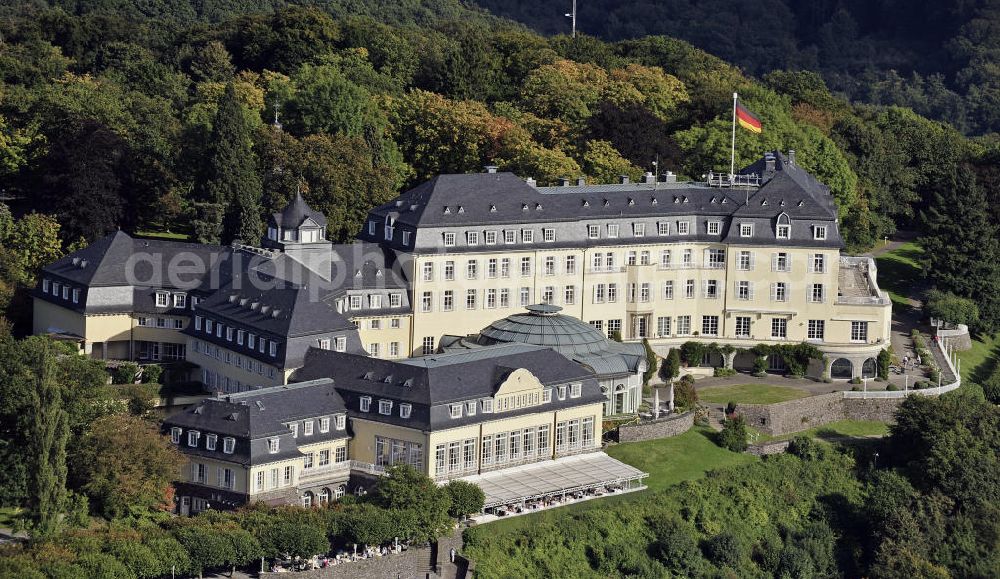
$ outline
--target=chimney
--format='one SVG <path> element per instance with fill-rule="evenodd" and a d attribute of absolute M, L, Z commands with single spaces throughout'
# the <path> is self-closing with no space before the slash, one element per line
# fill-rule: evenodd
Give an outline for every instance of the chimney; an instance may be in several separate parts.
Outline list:
<path fill-rule="evenodd" d="M 629 182 L 629 178 L 628 176 L 623 174 L 619 176 L 619 183 L 622 184 L 628 184 Z"/>
<path fill-rule="evenodd" d="M 795 151 L 790 149 L 787 156 L 788 158 L 788 164 L 791 165 L 795 165 Z"/>
<path fill-rule="evenodd" d="M 647 183 L 647 184 L 656 182 L 655 181 L 655 177 L 652 172 L 646 172 L 643 179 L 643 183 Z"/>
<path fill-rule="evenodd" d="M 588 183 L 586 183 L 586 178 L 583 176 L 581 176 L 577 178 L 576 183 L 577 186 L 584 186 Z"/>
<path fill-rule="evenodd" d="M 486 173 L 493 174 L 497 172 L 498 167 L 494 165 L 486 165 L 484 168 Z"/>
<path fill-rule="evenodd" d="M 676 183 L 676 174 L 672 173 L 671 171 L 667 171 L 663 176 L 663 182 L 668 183 Z"/>
<path fill-rule="evenodd" d="M 765 154 L 765 172 L 768 174 L 774 173 L 775 169 L 775 158 L 772 154 L 768 153 L 769 154 Z"/>
<path fill-rule="evenodd" d="M 535 187 L 537 183 L 532 177 L 528 177 L 525 181 L 528 186 Z"/>
<path fill-rule="evenodd" d="M 570 179 L 566 177 L 563 177 L 559 178 L 559 185 L 563 187 L 568 187 L 570 184 Z"/>

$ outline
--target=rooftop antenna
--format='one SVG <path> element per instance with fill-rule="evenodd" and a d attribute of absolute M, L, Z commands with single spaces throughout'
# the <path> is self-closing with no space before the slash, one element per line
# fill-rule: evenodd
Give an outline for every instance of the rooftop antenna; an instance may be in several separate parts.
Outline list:
<path fill-rule="evenodd" d="M 282 130 L 282 125 L 279 120 L 279 115 L 278 111 L 279 107 L 277 103 L 274 106 L 274 120 L 273 124 L 274 128 L 278 130 Z"/>
<path fill-rule="evenodd" d="M 566 13 L 564 16 L 571 19 L 572 24 L 571 25 L 571 37 L 575 39 L 576 35 L 577 8 L 577 4 L 576 0 L 572 0 L 572 9 L 571 13 Z"/>
<path fill-rule="evenodd" d="M 659 176 L 658 167 L 658 153 L 652 163 L 654 170 L 654 183 L 653 181 L 654 187 L 654 191 L 657 190 Z"/>

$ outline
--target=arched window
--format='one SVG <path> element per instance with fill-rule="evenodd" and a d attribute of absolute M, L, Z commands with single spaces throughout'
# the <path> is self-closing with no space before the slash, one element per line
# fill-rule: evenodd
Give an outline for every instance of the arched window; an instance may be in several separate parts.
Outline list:
<path fill-rule="evenodd" d="M 334 497 L 338 499 L 342 497 L 346 494 L 346 489 L 345 485 L 340 485 L 334 489 Z"/>
<path fill-rule="evenodd" d="M 318 498 L 320 505 L 326 505 L 329 501 L 331 496 L 331 492 L 329 488 L 323 488 L 320 493 Z"/>
<path fill-rule="evenodd" d="M 787 214 L 782 213 L 777 216 L 776 231 L 776 237 L 779 239 L 790 239 L 790 220 Z"/>
<path fill-rule="evenodd" d="M 308 508 L 312 507 L 313 501 L 313 493 L 308 491 L 303 494 L 302 499 L 302 503 L 303 507 Z"/>

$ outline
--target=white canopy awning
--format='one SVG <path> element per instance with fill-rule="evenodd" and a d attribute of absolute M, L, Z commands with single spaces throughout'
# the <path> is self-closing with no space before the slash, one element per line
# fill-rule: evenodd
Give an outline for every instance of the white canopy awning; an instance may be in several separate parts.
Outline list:
<path fill-rule="evenodd" d="M 547 496 L 574 492 L 602 486 L 629 483 L 646 478 L 648 474 L 615 459 L 601 452 L 571 456 L 550 461 L 537 462 L 463 478 L 481 487 L 486 496 L 484 508 L 490 508 L 501 505 L 514 504 Z"/>

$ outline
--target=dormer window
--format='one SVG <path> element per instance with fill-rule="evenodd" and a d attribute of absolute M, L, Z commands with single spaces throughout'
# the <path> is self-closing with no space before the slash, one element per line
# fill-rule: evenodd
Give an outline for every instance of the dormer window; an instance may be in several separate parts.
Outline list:
<path fill-rule="evenodd" d="M 279 452 L 280 446 L 280 439 L 275 437 L 276 438 L 268 438 L 268 450 L 270 454 L 275 454 Z"/>
<path fill-rule="evenodd" d="M 213 320 L 209 319 L 205 319 L 205 329 L 206 333 L 211 334 L 213 330 Z"/>
<path fill-rule="evenodd" d="M 534 230 L 522 230 L 522 241 L 525 243 L 533 243 L 533 238 Z"/>
<path fill-rule="evenodd" d="M 178 427 L 171 427 L 171 442 L 175 444 L 179 444 L 182 432 L 182 429 Z"/>
<path fill-rule="evenodd" d="M 451 404 L 449 408 L 450 413 L 450 417 L 454 419 L 462 416 L 462 403 L 457 403 L 455 404 Z"/>
<path fill-rule="evenodd" d="M 471 246 L 475 246 L 479 244 L 479 232 L 470 231 L 466 233 L 467 239 L 467 245 Z"/>
<path fill-rule="evenodd" d="M 633 233 L 634 237 L 644 237 L 645 233 L 645 223 L 633 223 Z"/>
<path fill-rule="evenodd" d="M 61 283 L 57 282 L 53 282 L 52 287 L 52 295 L 58 297 L 60 290 Z"/>
<path fill-rule="evenodd" d="M 406 419 L 410 417 L 412 408 L 411 404 L 405 403 L 401 403 L 399 408 L 399 412 L 400 418 Z"/>
<path fill-rule="evenodd" d="M 554 242 L 556 239 L 555 230 L 552 228 L 544 228 L 543 231 L 543 242 Z"/>
<path fill-rule="evenodd" d="M 517 230 L 504 230 L 504 244 L 515 244 L 516 240 Z"/>
<path fill-rule="evenodd" d="M 690 223 L 686 221 L 678 221 L 676 225 L 677 225 L 677 235 L 688 235 L 690 231 Z"/>
<path fill-rule="evenodd" d="M 277 343 L 273 341 L 270 341 L 269 346 L 269 353 L 271 357 L 275 357 L 277 354 Z"/>
<path fill-rule="evenodd" d="M 489 398 L 481 400 L 482 412 L 485 413 L 493 413 L 493 402 L 494 402 L 492 398 Z"/>
<path fill-rule="evenodd" d="M 293 423 L 289 425 L 288 426 L 292 434 L 293 439 L 298 437 L 298 423 Z"/>
<path fill-rule="evenodd" d="M 368 223 L 368 233 L 371 237 L 375 235 L 375 230 L 376 224 L 374 220 L 370 220 Z"/>
<path fill-rule="evenodd" d="M 217 438 L 217 434 L 207 434 L 206 437 L 206 449 L 212 451 L 216 450 Z"/>
<path fill-rule="evenodd" d="M 405 247 L 410 245 L 411 233 L 410 231 L 403 231 L 402 236 L 402 243 Z"/>
<path fill-rule="evenodd" d="M 818 225 L 813 227 L 814 240 L 827 240 L 827 226 L 820 226 Z"/>
<path fill-rule="evenodd" d="M 389 416 L 387 415 L 391 415 L 393 402 L 389 400 L 380 400 L 379 403 L 379 411 L 378 409 L 379 414 Z"/>
<path fill-rule="evenodd" d="M 330 423 L 330 419 L 327 417 L 322 417 L 319 422 L 319 429 L 320 433 L 326 433 L 329 431 Z"/>
<path fill-rule="evenodd" d="M 446 247 L 453 247 L 455 244 L 455 237 L 456 237 L 454 232 L 447 232 L 443 234 L 443 242 Z"/>
<path fill-rule="evenodd" d="M 335 338 L 334 347 L 335 351 L 340 352 L 346 352 L 346 337 L 339 336 Z"/>
<path fill-rule="evenodd" d="M 707 223 L 707 231 L 709 235 L 718 235 L 721 230 L 721 222 L 716 221 L 712 221 Z"/>
<path fill-rule="evenodd" d="M 607 236 L 610 238 L 617 238 L 619 235 L 619 224 L 607 224 Z"/>
<path fill-rule="evenodd" d="M 542 397 L 542 402 L 545 403 L 550 403 L 552 400 L 552 389 L 550 388 L 546 388 L 548 389 L 543 390 Z"/>
<path fill-rule="evenodd" d="M 570 394 L 570 398 L 577 398 L 581 397 L 582 393 L 582 383 L 571 383 Z"/>
<path fill-rule="evenodd" d="M 740 229 L 740 237 L 746 238 L 753 237 L 754 228 L 752 223 L 743 223 L 739 225 Z"/>
<path fill-rule="evenodd" d="M 353 295 L 349 297 L 349 306 L 351 310 L 356 310 L 361 309 L 362 300 L 362 296 L 358 295 Z"/>
<path fill-rule="evenodd" d="M 200 316 L 195 316 L 195 330 L 202 330 L 202 326 L 203 318 Z"/>
<path fill-rule="evenodd" d="M 63 285 L 62 289 L 62 293 L 61 297 L 65 300 L 69 299 L 69 286 L 65 285 Z"/>
<path fill-rule="evenodd" d="M 42 288 L 43 293 L 49 293 L 50 289 L 51 283 L 49 279 L 43 279 Z"/>
<path fill-rule="evenodd" d="M 169 293 L 164 291 L 159 291 L 155 293 L 155 305 L 158 307 L 169 307 Z"/>
<path fill-rule="evenodd" d="M 200 436 L 200 432 L 196 430 L 189 430 L 188 433 L 188 447 L 197 447 L 199 440 Z"/>
<path fill-rule="evenodd" d="M 342 414 L 335 415 L 335 426 L 336 430 L 345 430 L 346 426 L 346 415 Z"/>
<path fill-rule="evenodd" d="M 370 412 L 370 407 L 372 399 L 370 396 L 362 396 L 359 401 L 359 410 L 362 412 Z"/>
<path fill-rule="evenodd" d="M 588 225 L 588 237 L 591 239 L 598 239 L 599 235 L 600 229 L 598 225 Z"/>
<path fill-rule="evenodd" d="M 559 385 L 557 388 L 558 395 L 558 399 L 561 400 L 565 400 L 566 398 L 567 389 L 566 385 Z"/>
<path fill-rule="evenodd" d="M 226 454 L 231 454 L 234 452 L 235 442 L 235 438 L 230 437 L 226 437 L 223 441 L 223 452 Z"/>
<path fill-rule="evenodd" d="M 306 420 L 303 424 L 303 432 L 304 436 L 312 436 L 314 429 L 314 420 Z"/>
<path fill-rule="evenodd" d="M 183 293 L 174 293 L 173 296 L 173 306 L 176 308 L 185 308 L 187 304 L 187 295 Z"/>
<path fill-rule="evenodd" d="M 465 407 L 465 413 L 469 416 L 474 416 L 476 413 L 476 408 L 477 406 L 475 401 L 469 401 L 471 402 L 466 402 Z"/>
<path fill-rule="evenodd" d="M 497 231 L 486 231 L 484 235 L 485 237 L 485 243 L 488 245 L 495 245 L 497 242 Z"/>
<path fill-rule="evenodd" d="M 776 237 L 779 239 L 790 239 L 790 221 L 788 215 L 783 213 L 778 216 L 776 228 Z"/>

